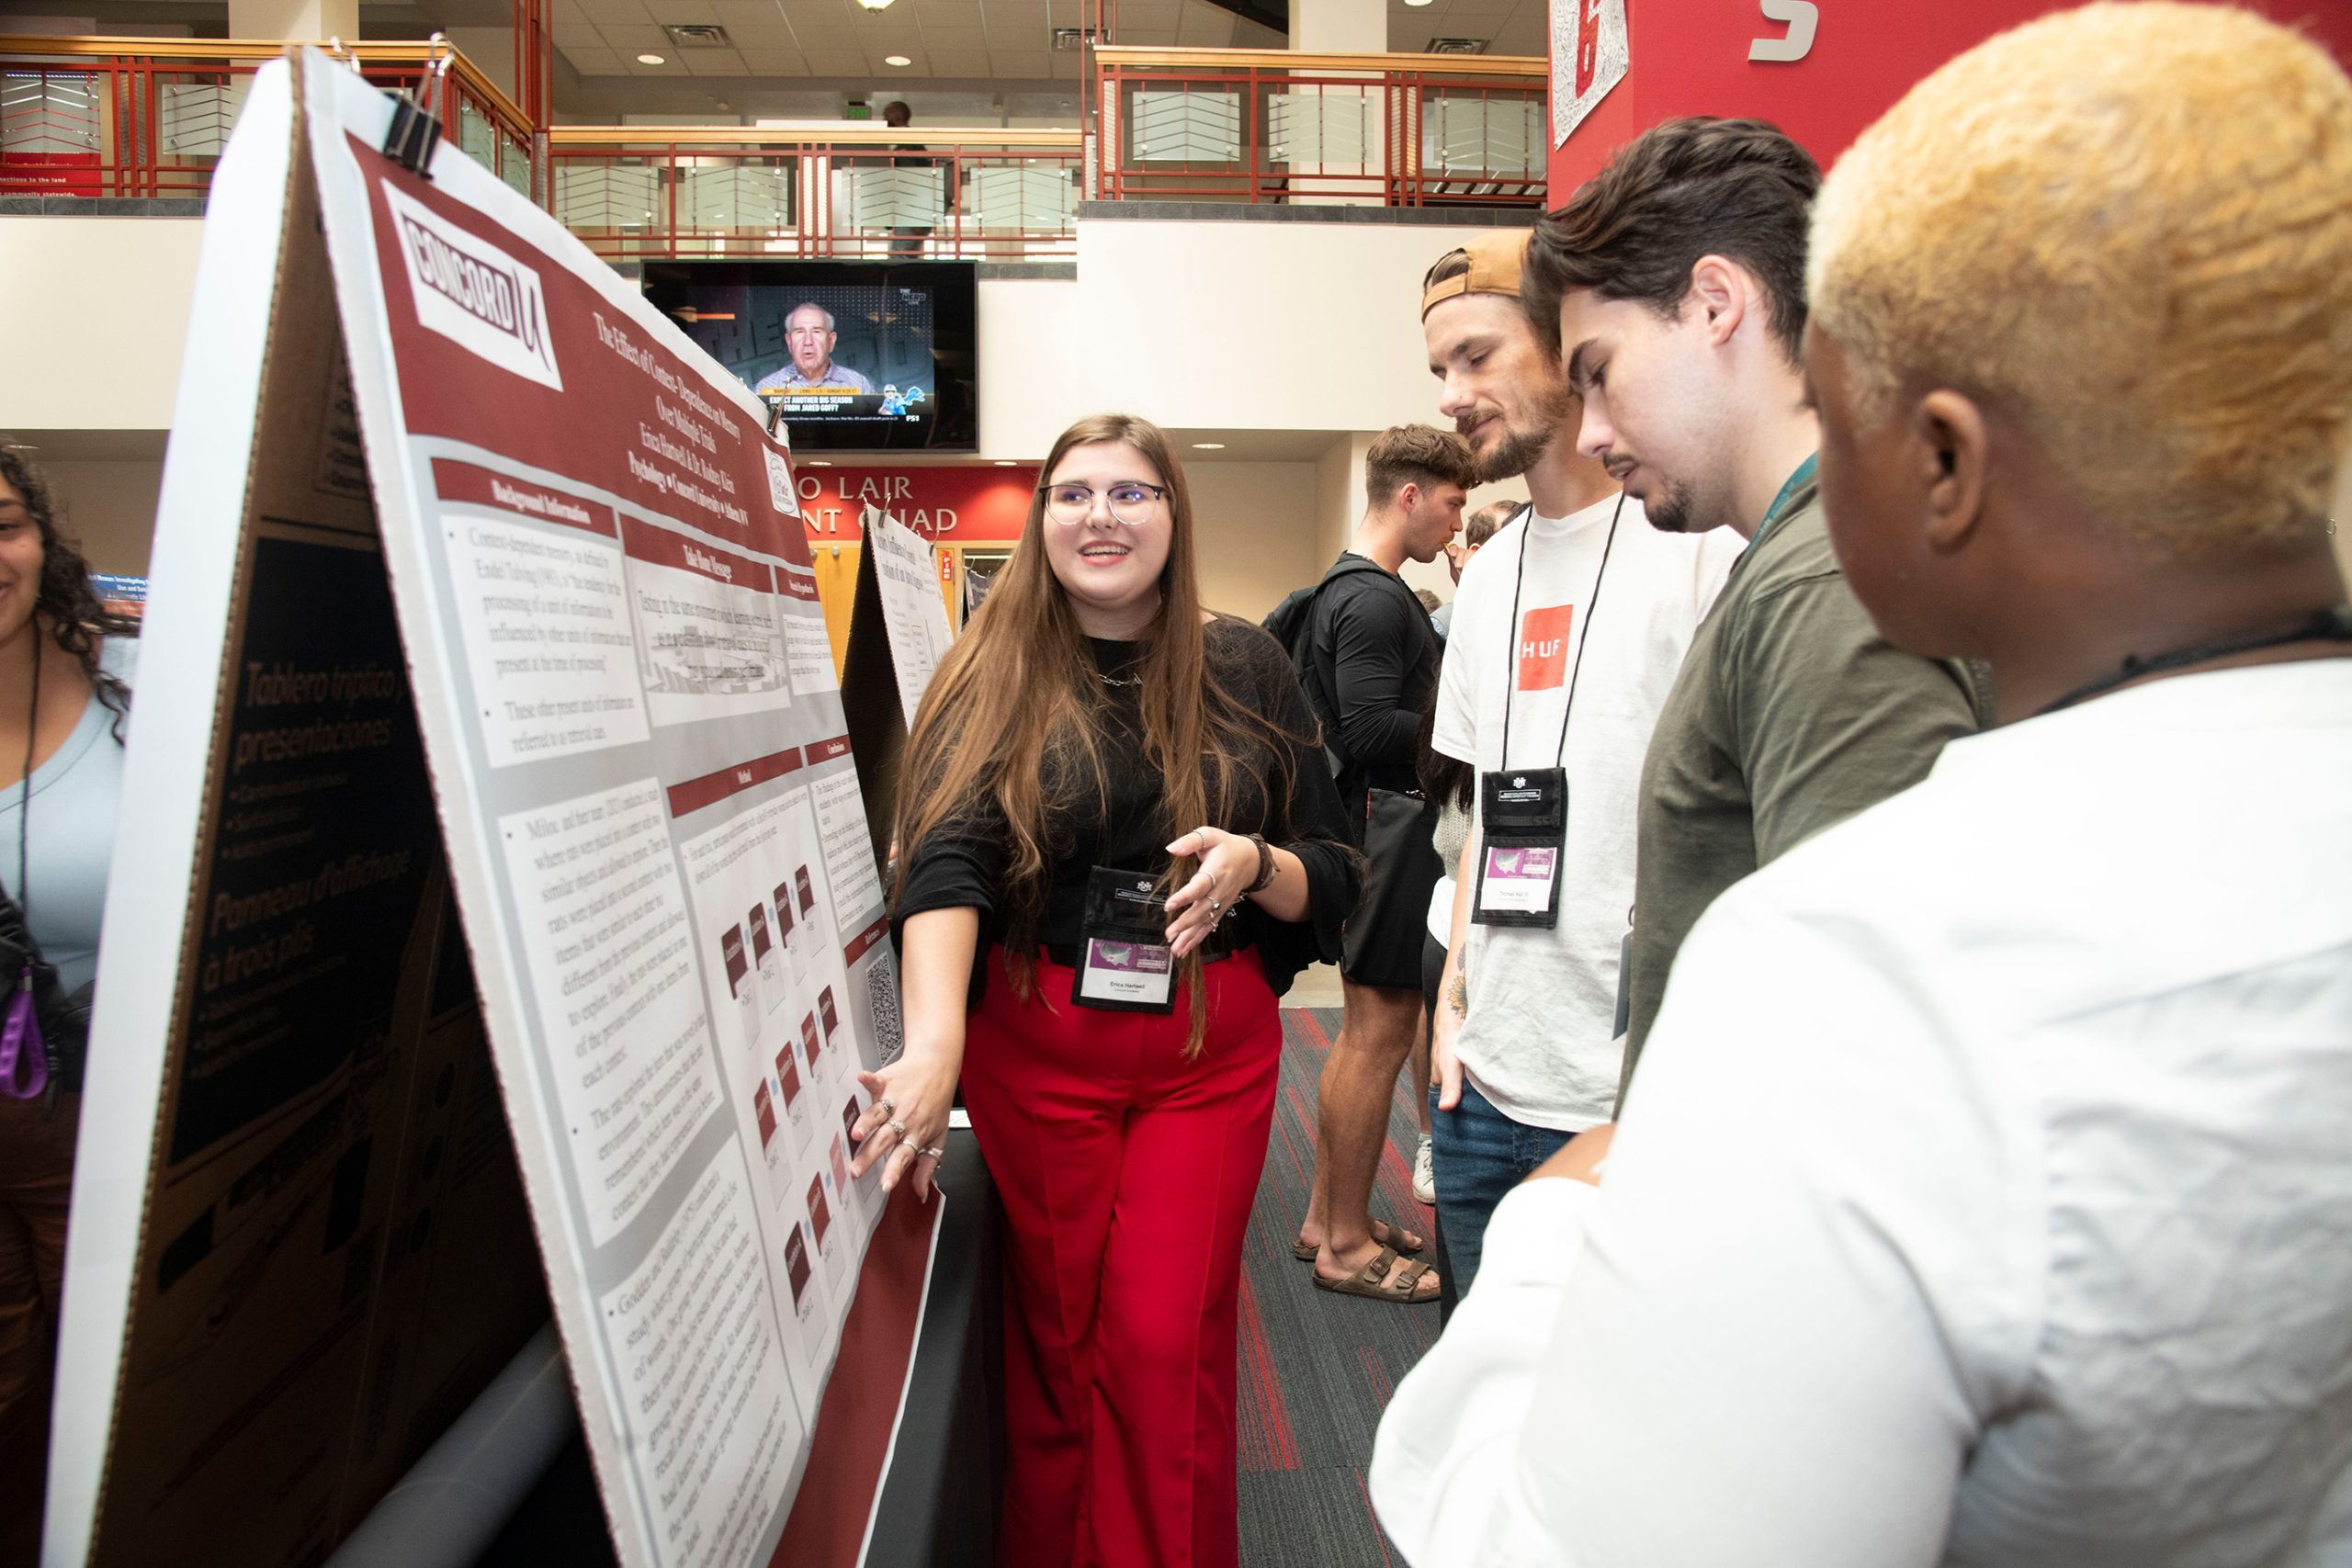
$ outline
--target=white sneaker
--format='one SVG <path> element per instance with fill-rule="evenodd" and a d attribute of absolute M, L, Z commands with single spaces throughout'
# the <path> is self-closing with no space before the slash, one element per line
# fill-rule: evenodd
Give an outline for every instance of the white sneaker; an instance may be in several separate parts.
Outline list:
<path fill-rule="evenodd" d="M 1435 1201 L 1432 1139 L 1425 1136 L 1419 1140 L 1414 1162 L 1411 1188 L 1415 1199 L 1425 1205 L 1433 1205 Z"/>

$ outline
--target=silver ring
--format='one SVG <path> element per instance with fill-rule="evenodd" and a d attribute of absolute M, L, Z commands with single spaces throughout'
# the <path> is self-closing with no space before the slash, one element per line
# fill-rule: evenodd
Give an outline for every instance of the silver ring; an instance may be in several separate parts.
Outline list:
<path fill-rule="evenodd" d="M 876 1103 L 888 1114 L 895 1112 L 896 1107 L 894 1100 L 886 1095 Z"/>
<path fill-rule="evenodd" d="M 918 1157 L 925 1157 L 936 1160 L 944 1159 L 945 1150 L 943 1146 L 922 1149 L 918 1151 Z"/>
<path fill-rule="evenodd" d="M 886 1122 L 886 1127 L 902 1140 L 906 1137 L 908 1130 L 907 1124 L 901 1120 L 894 1118 Z"/>

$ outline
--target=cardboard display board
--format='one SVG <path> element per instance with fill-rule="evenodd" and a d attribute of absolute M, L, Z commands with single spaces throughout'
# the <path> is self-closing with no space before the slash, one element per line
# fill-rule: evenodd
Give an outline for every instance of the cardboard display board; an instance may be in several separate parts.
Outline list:
<path fill-rule="evenodd" d="M 789 462 L 751 397 L 543 212 L 445 144 L 423 178 L 381 153 L 391 105 L 356 76 L 312 52 L 260 72 L 214 187 L 164 497 L 93 1048 L 91 1101 L 109 1108 L 78 1172 L 45 1562 L 297 1562 L 322 1556 L 531 1328 L 543 1272 L 622 1563 L 763 1564 L 856 1561 L 897 1410 L 936 1215 L 848 1177 L 848 1125 L 866 1104 L 856 1077 L 897 1053 L 897 983 L 860 790 L 801 535 Z M 507 1166 L 479 1044 L 485 1031 L 513 1140 Z M 823 1495 L 795 1496 L 819 1450 Z"/>
<path fill-rule="evenodd" d="M 889 863 L 889 835 L 901 755 L 922 699 L 955 637 L 938 586 L 939 560 L 933 547 L 889 515 L 869 505 L 860 519 L 864 546 L 858 565 L 842 680 L 843 701 L 865 785 L 865 804 L 877 863 Z"/>

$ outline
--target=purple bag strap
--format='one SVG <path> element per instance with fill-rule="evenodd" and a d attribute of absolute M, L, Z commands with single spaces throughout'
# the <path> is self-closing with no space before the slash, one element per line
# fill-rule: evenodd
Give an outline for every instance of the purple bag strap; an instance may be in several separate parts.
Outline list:
<path fill-rule="evenodd" d="M 45 1045 L 34 1000 L 31 966 L 28 962 L 8 998 L 4 1018 L 0 1018 L 0 1093 L 19 1100 L 31 1100 L 41 1095 L 49 1081 Z"/>

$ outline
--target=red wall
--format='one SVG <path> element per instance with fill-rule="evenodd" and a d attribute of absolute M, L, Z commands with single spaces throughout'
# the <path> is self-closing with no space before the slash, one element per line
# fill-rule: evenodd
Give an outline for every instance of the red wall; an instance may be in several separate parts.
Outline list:
<path fill-rule="evenodd" d="M 1763 118 L 1776 122 L 1806 145 L 1825 166 L 1913 84 L 1952 56 L 2002 29 L 2063 6 L 2047 0 L 1819 0 L 1816 35 L 1808 56 L 1793 63 L 1750 62 L 1747 57 L 1751 39 L 1782 37 L 1785 26 L 1765 19 L 1757 0 L 1625 0 L 1629 35 L 1628 73 L 1549 158 L 1549 189 L 1555 206 L 1605 164 L 1612 150 L 1659 120 L 1692 114 Z M 2352 69 L 2352 0 L 2239 0 L 2248 7 L 2308 31 Z M 1554 10 L 1575 6 L 1579 0 L 1550 0 Z"/>
<path fill-rule="evenodd" d="M 795 468 L 805 531 L 810 546 L 854 543 L 863 538 L 858 520 L 867 503 L 888 513 L 935 545 L 1013 543 L 1020 537 L 1035 491 L 1035 466 L 882 467 L 847 458 L 820 467 L 804 459 Z"/>

